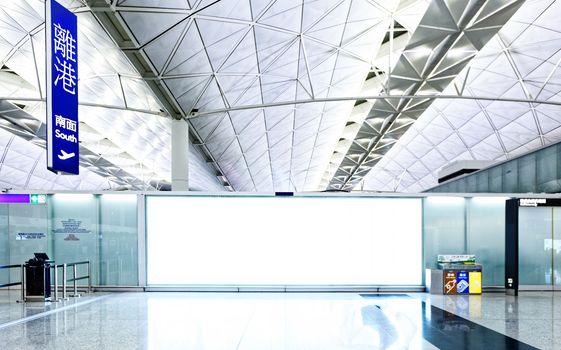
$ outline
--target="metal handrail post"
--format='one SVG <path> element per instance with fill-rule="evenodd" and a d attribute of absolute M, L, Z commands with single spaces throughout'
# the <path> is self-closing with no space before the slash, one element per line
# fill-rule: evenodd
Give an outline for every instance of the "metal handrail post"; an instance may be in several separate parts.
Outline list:
<path fill-rule="evenodd" d="M 90 261 L 88 261 L 87 264 L 88 281 L 88 293 L 91 293 L 91 270 Z"/>
<path fill-rule="evenodd" d="M 67 297 L 67 265 L 65 264 L 63 264 L 63 299 L 65 300 L 69 299 Z"/>
<path fill-rule="evenodd" d="M 77 291 L 77 266 L 75 263 L 73 266 L 73 293 L 72 297 L 80 297 L 80 296 Z"/>
<path fill-rule="evenodd" d="M 60 301 L 58 297 L 58 268 L 56 264 L 54 266 L 54 301 L 56 302 Z"/>
<path fill-rule="evenodd" d="M 76 281 L 77 273 L 77 265 L 73 265 L 73 297 L 76 297 L 77 291 L 77 279 Z"/>
<path fill-rule="evenodd" d="M 21 300 L 17 300 L 18 303 L 22 303 L 25 302 L 25 265 L 23 264 L 21 264 Z"/>

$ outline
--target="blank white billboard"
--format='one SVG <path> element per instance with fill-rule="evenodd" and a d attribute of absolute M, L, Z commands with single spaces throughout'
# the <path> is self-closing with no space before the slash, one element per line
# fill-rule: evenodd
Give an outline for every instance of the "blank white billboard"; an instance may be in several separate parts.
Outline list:
<path fill-rule="evenodd" d="M 327 197 L 246 197 L 146 196 L 147 236 L 147 281 L 149 285 L 381 285 L 421 285 L 422 243 L 421 200 L 400 198 Z"/>

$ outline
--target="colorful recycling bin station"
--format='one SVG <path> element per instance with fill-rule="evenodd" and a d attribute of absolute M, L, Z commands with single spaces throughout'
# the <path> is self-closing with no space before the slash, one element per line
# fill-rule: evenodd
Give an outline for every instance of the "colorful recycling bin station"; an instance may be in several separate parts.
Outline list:
<path fill-rule="evenodd" d="M 482 294 L 482 265 L 475 263 L 475 255 L 438 255 L 438 269 L 427 269 L 426 274 L 426 287 L 431 294 L 443 294 L 447 295 L 466 294 Z"/>

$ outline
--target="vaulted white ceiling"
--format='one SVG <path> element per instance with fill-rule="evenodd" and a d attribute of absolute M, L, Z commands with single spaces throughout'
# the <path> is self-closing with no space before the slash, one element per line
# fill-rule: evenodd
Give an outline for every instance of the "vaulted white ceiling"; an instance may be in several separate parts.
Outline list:
<path fill-rule="evenodd" d="M 190 119 L 191 126 L 196 130 L 235 190 L 242 191 L 316 191 L 329 159 L 348 120 L 354 101 L 323 102 L 277 106 L 257 109 L 229 110 L 239 106 L 266 105 L 284 102 L 355 96 L 359 94 L 391 26 L 397 21 L 409 33 L 414 30 L 429 1 L 369 0 L 280 1 L 272 0 L 190 1 L 163 2 L 132 0 L 124 0 L 111 7 L 124 22 L 139 50 L 144 53 L 155 69 L 155 76 L 164 83 L 184 114 L 209 112 L 224 109 L 226 112 L 203 115 Z"/>
<path fill-rule="evenodd" d="M 541 103 L 559 101 L 561 48 L 560 4 L 552 0 L 469 1 L 465 0 L 169 0 L 59 1 L 77 13 L 79 26 L 81 146 L 84 150 L 80 177 L 57 176 L 44 169 L 44 1 L 20 0 L 0 3 L 0 102 L 5 101 L 0 113 L 0 187 L 51 189 L 65 188 L 104 189 L 120 187 L 154 189 L 170 181 L 171 117 L 183 117 L 190 125 L 196 141 L 190 148 L 190 183 L 194 189 L 220 191 L 225 184 L 237 191 L 312 191 L 328 189 L 402 191 L 419 191 L 435 185 L 437 169 L 456 159 L 502 159 L 561 140 L 559 105 Z M 113 28 L 103 19 L 110 14 Z"/>
<path fill-rule="evenodd" d="M 502 161 L 553 143 L 561 142 L 561 105 L 525 102 L 511 102 L 475 99 L 471 100 L 436 100 L 433 104 L 395 145 L 367 176 L 359 188 L 386 191 L 399 191 L 418 192 L 437 185 L 437 171 L 454 160 L 487 160 Z M 462 89 L 465 96 L 481 96 L 493 98 L 561 103 L 561 24 L 558 19 L 561 12 L 561 2 L 550 0 L 527 0 L 513 17 L 489 42 L 447 89 L 443 94 L 454 94 L 456 89 Z"/>
<path fill-rule="evenodd" d="M 139 74 L 85 6 L 80 1 L 62 1 L 60 2 L 77 13 L 79 32 L 79 101 L 81 152 L 81 176 L 55 175 L 46 170 L 45 153 L 45 63 L 44 2 L 35 0 L 18 0 L 0 3 L 0 59 L 2 63 L 0 73 L 0 127 L 7 131 L 2 133 L 0 172 L 0 186 L 4 188 L 29 189 L 70 189 L 93 190 L 123 188 L 140 189 L 154 189 L 170 181 L 170 134 L 171 120 L 165 117 L 162 107 Z M 191 148 L 191 171 L 193 175 L 192 188 L 203 190 L 225 190 L 196 148 Z M 18 136 L 12 143 L 9 131 Z M 28 140 L 27 145 L 20 137 Z"/>

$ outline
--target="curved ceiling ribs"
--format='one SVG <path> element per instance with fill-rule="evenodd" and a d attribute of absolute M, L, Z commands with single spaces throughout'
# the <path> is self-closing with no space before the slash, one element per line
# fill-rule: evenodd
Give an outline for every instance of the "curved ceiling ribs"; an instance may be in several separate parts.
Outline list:
<path fill-rule="evenodd" d="M 57 0 L 78 13 L 81 39 L 80 99 L 82 142 L 86 159 L 82 164 L 85 177 L 51 177 L 41 164 L 44 105 L 44 31 L 42 2 L 15 0 L 0 4 L 0 115 L 0 188 L 14 178 L 14 187 L 73 188 L 141 187 L 140 183 L 162 185 L 170 176 L 170 118 L 183 118 L 191 125 L 190 173 L 197 190 L 280 191 L 354 190 L 401 191 L 421 191 L 435 185 L 437 170 L 451 161 L 469 159 L 498 161 L 561 140 L 561 27 L 558 20 L 561 2 L 553 0 L 170 0 Z M 108 177 L 95 166 L 103 159 L 113 175 Z"/>
<path fill-rule="evenodd" d="M 206 149 L 220 176 L 236 191 L 300 191 L 316 189 L 328 158 L 343 127 L 353 102 L 291 105 L 251 110 L 232 111 L 189 119 L 191 114 L 240 106 L 309 99 L 356 95 L 368 72 L 371 60 L 383 39 L 393 17 L 402 17 L 405 26 L 419 16 L 412 10 L 397 11 L 400 0 L 330 0 L 310 2 L 299 0 L 223 0 L 218 2 L 206 0 L 173 0 L 165 3 L 148 0 L 128 0 L 124 1 L 88 0 L 89 7 L 106 27 L 117 27 L 109 31 L 132 61 L 139 61 L 140 70 L 146 81 L 157 93 L 170 113 L 186 118 L 199 138 L 195 144 Z M 415 4 L 426 0 L 406 1 Z"/>
<path fill-rule="evenodd" d="M 7 101 L 0 101 L 0 128 L 9 132 L 42 148 L 46 148 L 46 125 L 24 111 L 17 106 Z M 111 182 L 118 188 L 125 188 L 133 190 L 148 190 L 156 188 L 148 184 L 123 170 L 123 169 L 108 161 L 98 154 L 93 152 L 80 144 L 80 166 L 98 175 Z M 37 158 L 32 169 L 31 169 L 23 188 L 28 188 L 30 179 L 35 171 L 35 167 L 44 156 L 43 154 L 41 157 Z"/>
<path fill-rule="evenodd" d="M 417 95 L 442 93 L 470 61 L 510 18 L 525 1 L 515 0 L 492 1 L 432 0 L 420 23 L 384 84 L 387 92 L 391 94 Z M 352 190 L 382 158 L 409 128 L 427 109 L 433 101 L 432 99 L 423 100 L 404 98 L 399 100 L 393 99 L 381 99 L 375 101 L 363 124 L 358 131 L 327 187 L 331 190 Z"/>
<path fill-rule="evenodd" d="M 487 44 L 442 94 L 461 93 L 463 99 L 451 100 L 437 99 L 376 165 L 368 174 L 360 185 L 363 190 L 420 192 L 437 185 L 438 173 L 440 168 L 452 162 L 471 159 L 500 162 L 561 141 L 561 119 L 558 104 L 561 100 L 561 27 L 558 18 L 561 8 L 561 2 L 553 0 L 528 0 Z M 480 96 L 493 97 L 486 100 Z"/>
<path fill-rule="evenodd" d="M 20 160 L 12 167 L 15 157 L 4 157 L 7 163 L 2 163 L 0 185 L 7 188 L 82 189 L 151 189 L 170 186 L 170 124 L 169 116 L 145 79 L 127 58 L 123 51 L 109 35 L 84 1 L 68 0 L 56 0 L 77 14 L 79 26 L 79 43 L 80 68 L 78 80 L 79 89 L 80 137 L 82 153 L 81 174 L 76 176 L 63 176 L 52 174 L 45 169 L 44 142 L 30 131 L 18 124 L 21 120 L 34 125 L 43 125 L 45 116 L 45 68 L 44 1 L 14 0 L 0 3 L 0 103 L 17 105 L 15 111 L 4 110 L 1 118 L 4 138 L 8 131 L 19 137 L 9 144 L 0 143 L 5 154 L 26 153 L 33 155 L 32 167 Z M 190 171 L 193 176 L 191 189 L 223 191 L 223 187 L 198 148 L 190 147 Z M 22 172 L 30 172 L 25 176 L 32 181 L 21 182 Z"/>

